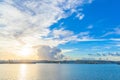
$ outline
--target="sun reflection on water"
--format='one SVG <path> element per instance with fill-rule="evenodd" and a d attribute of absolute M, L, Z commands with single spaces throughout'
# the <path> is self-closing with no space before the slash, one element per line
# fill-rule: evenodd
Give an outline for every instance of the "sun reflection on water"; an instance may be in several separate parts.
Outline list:
<path fill-rule="evenodd" d="M 27 72 L 26 74 L 27 70 L 27 65 L 25 64 L 21 64 L 20 67 L 20 76 L 19 80 L 26 80 L 26 78 Z"/>

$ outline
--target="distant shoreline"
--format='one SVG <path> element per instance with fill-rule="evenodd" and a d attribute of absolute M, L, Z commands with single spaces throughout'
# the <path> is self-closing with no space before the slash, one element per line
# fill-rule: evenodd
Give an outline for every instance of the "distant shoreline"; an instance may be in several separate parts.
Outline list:
<path fill-rule="evenodd" d="M 55 61 L 41 60 L 2 60 L 1 62 L 0 60 L 0 64 L 32 64 L 45 63 L 50 63 L 63 64 L 120 64 L 120 61 L 111 61 L 97 60 L 71 60 L 67 61 L 69 60 L 59 61 Z"/>

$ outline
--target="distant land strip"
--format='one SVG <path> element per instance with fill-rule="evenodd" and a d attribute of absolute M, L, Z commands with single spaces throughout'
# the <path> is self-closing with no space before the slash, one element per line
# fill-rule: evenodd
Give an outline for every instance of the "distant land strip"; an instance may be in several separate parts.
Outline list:
<path fill-rule="evenodd" d="M 64 64 L 120 64 L 120 61 L 112 61 L 98 60 L 70 60 L 56 61 L 42 60 L 0 60 L 0 64 L 31 64 L 44 63 L 51 63 Z"/>

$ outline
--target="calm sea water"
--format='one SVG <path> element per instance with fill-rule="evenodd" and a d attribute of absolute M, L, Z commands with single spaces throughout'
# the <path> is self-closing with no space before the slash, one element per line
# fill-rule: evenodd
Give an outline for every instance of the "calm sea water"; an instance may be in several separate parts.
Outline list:
<path fill-rule="evenodd" d="M 0 80 L 120 80 L 120 65 L 110 64 L 0 64 Z"/>

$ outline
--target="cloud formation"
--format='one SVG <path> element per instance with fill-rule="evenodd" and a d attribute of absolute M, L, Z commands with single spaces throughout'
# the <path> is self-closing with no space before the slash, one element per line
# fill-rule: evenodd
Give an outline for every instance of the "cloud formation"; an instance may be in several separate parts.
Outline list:
<path fill-rule="evenodd" d="M 120 35 L 120 26 L 119 26 L 115 28 L 114 28 L 110 31 L 106 33 L 101 37 L 103 37 L 111 35 Z"/>
<path fill-rule="evenodd" d="M 78 10 L 77 9 L 77 8 L 82 9 L 82 6 L 85 4 L 89 4 L 93 1 L 91 0 L 51 0 L 21 0 L 2 0 L 4 1 L 0 1 L 0 36 L 1 40 L 5 40 L 3 41 L 7 44 L 6 47 L 10 44 L 14 44 L 17 47 L 24 45 L 36 46 L 39 45 L 38 52 L 39 52 L 42 50 L 43 50 L 43 54 L 39 54 L 39 56 L 41 56 L 44 58 L 51 59 L 51 58 L 55 59 L 55 55 L 57 55 L 62 51 L 54 47 L 56 47 L 61 44 L 64 44 L 71 41 L 80 41 L 82 38 L 79 37 L 79 35 L 75 35 L 73 31 L 67 30 L 66 30 L 63 28 L 59 29 L 55 29 L 51 30 L 50 27 L 52 25 L 55 23 L 56 23 L 61 19 L 65 18 L 76 12 L 76 13 L 83 14 L 78 16 L 81 20 L 82 19 L 84 14 Z M 14 42 L 15 41 L 19 44 L 15 44 Z M 41 45 L 45 45 L 47 46 L 43 46 Z M 86 39 L 85 37 L 84 39 Z"/>
<path fill-rule="evenodd" d="M 108 53 L 102 53 L 90 54 L 87 55 L 91 56 L 102 56 L 100 57 L 105 56 L 114 56 L 115 57 L 116 56 L 120 56 L 120 53 L 118 52 L 112 52 Z"/>
<path fill-rule="evenodd" d="M 65 56 L 61 54 L 60 55 L 61 50 L 55 47 L 52 48 L 48 46 L 46 46 L 42 45 L 44 46 L 39 46 L 37 50 L 37 55 L 38 55 L 40 59 L 44 60 L 48 59 L 46 60 L 52 60 L 61 59 Z"/>

